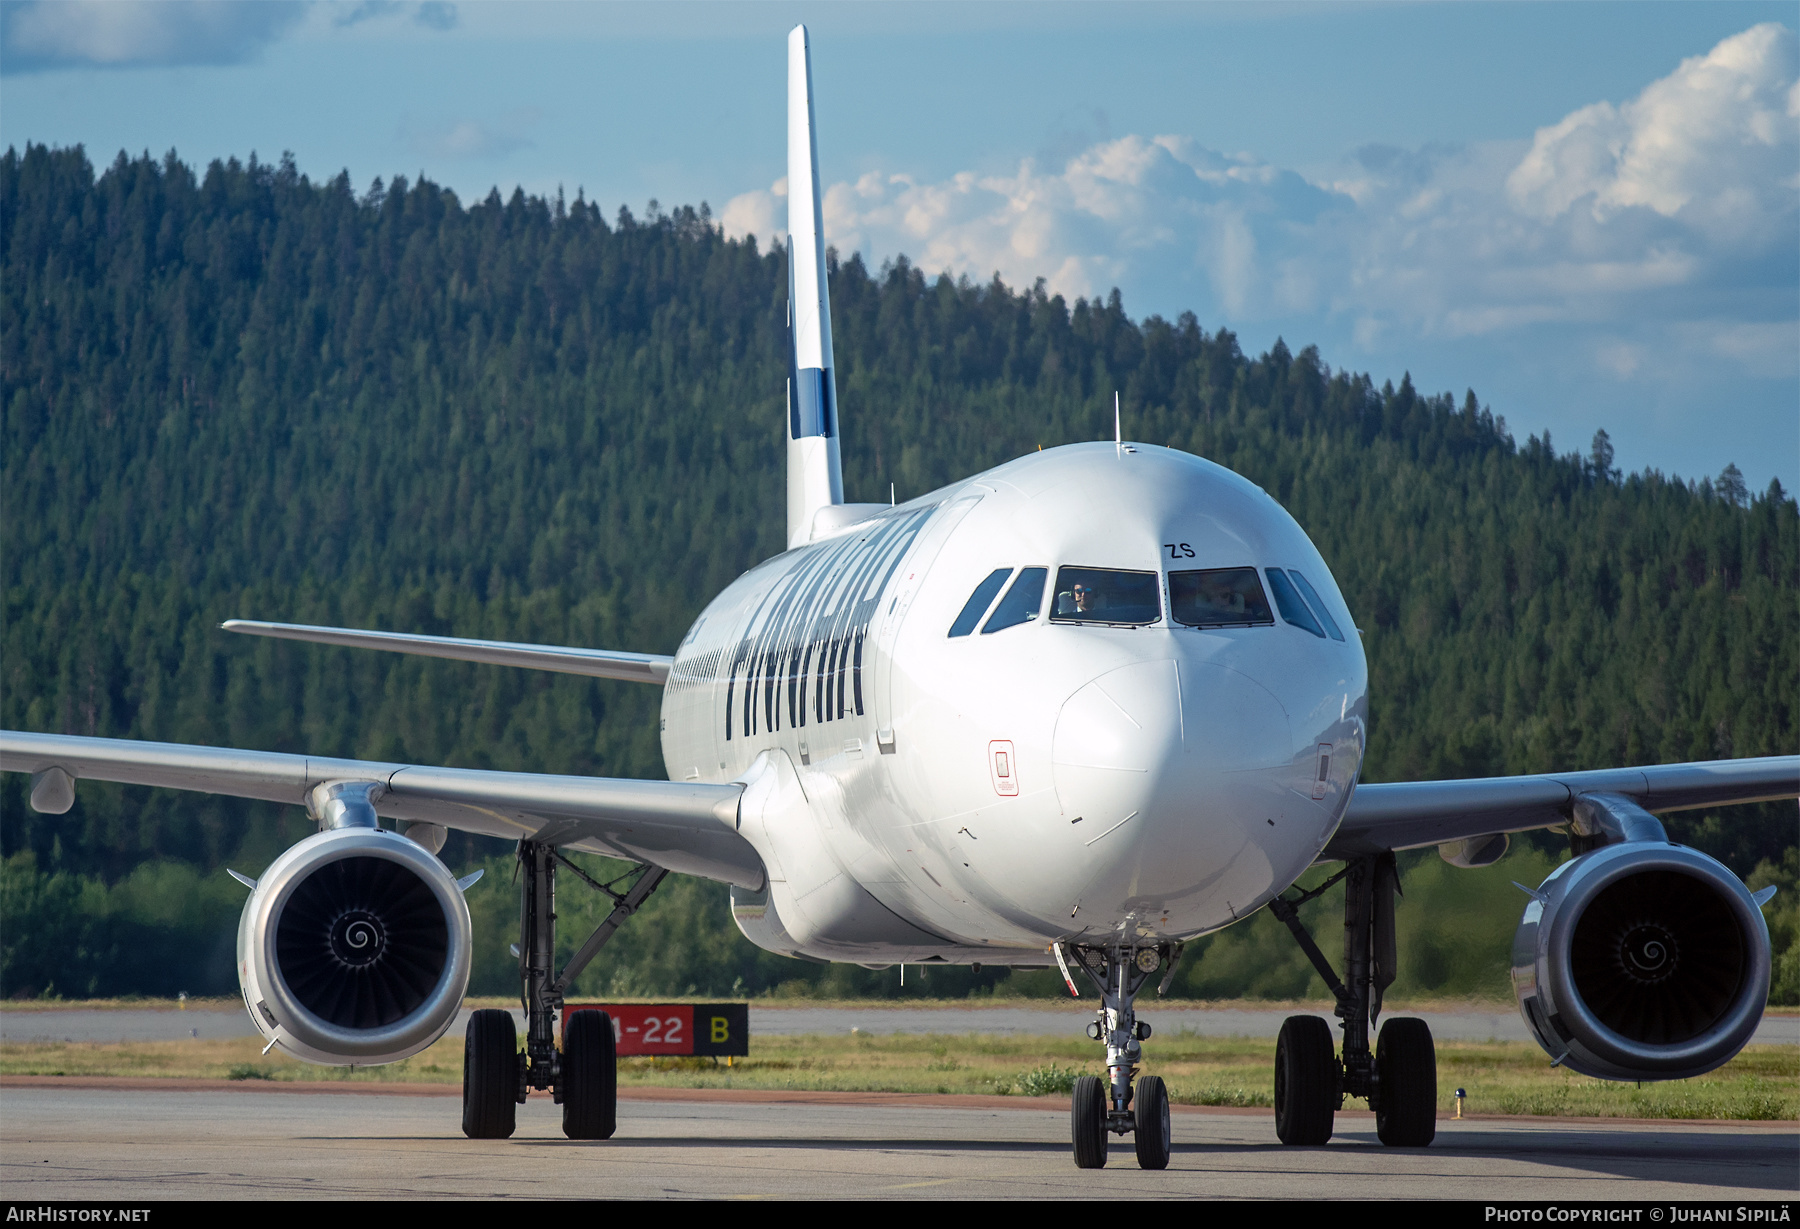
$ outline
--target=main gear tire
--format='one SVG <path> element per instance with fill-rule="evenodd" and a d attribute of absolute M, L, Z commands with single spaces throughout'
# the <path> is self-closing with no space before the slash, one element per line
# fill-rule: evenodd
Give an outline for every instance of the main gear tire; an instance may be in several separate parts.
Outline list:
<path fill-rule="evenodd" d="M 472 1013 L 466 1030 L 463 1089 L 463 1132 L 472 1139 L 506 1139 L 515 1132 L 520 1075 L 516 1028 L 511 1014 L 503 1009 L 483 1009 Z"/>
<path fill-rule="evenodd" d="M 563 1129 L 568 1139 L 599 1140 L 611 1138 L 616 1129 L 617 1076 L 616 1071 L 616 1040 L 609 1014 L 591 1009 L 572 1012 L 564 1034 L 562 1051 Z"/>
<path fill-rule="evenodd" d="M 1391 1146 L 1422 1147 L 1430 1144 L 1435 1136 L 1437 1087 L 1434 1043 L 1426 1021 L 1415 1018 L 1393 1018 L 1382 1026 L 1377 1043 L 1376 1066 L 1379 1081 L 1376 1110 L 1377 1132 L 1382 1143 Z"/>
<path fill-rule="evenodd" d="M 1317 1016 L 1289 1016 L 1284 1022 L 1278 1036 L 1275 1066 L 1275 1111 L 1277 1136 L 1284 1145 L 1313 1146 L 1326 1144 L 1333 1134 L 1335 1113 L 1340 1101 L 1340 1075 L 1329 1025 Z"/>

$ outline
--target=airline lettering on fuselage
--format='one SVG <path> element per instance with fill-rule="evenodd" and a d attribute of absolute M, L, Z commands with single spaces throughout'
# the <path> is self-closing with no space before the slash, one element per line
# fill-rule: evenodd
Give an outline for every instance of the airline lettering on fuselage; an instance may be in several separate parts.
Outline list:
<path fill-rule="evenodd" d="M 864 649 L 869 627 L 895 573 L 937 505 L 880 517 L 868 529 L 794 551 L 799 558 L 764 594 L 743 627 L 728 670 L 724 712 L 725 739 L 781 730 L 784 719 L 791 728 L 826 722 L 866 712 L 863 679 Z"/>

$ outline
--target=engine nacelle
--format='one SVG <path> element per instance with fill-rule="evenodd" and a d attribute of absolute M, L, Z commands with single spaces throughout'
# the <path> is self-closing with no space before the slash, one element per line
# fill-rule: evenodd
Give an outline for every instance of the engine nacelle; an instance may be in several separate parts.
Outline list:
<path fill-rule="evenodd" d="M 401 1061 L 437 1041 L 455 1021 L 470 976 L 471 922 L 458 882 L 428 849 L 400 834 L 372 827 L 330 829 L 303 840 L 282 854 L 257 882 L 240 918 L 237 948 L 240 983 L 249 1012 L 262 1035 L 296 1057 L 323 1065 L 370 1065 Z"/>
<path fill-rule="evenodd" d="M 1770 938 L 1761 911 L 1742 882 L 1723 865 L 1694 849 L 1655 841 L 1631 840 L 1585 853 L 1560 866 L 1546 879 L 1526 909 L 1514 940 L 1512 977 L 1524 1019 L 1543 1048 L 1572 1070 L 1593 1077 L 1622 1080 L 1669 1080 L 1701 1075 L 1731 1060 L 1751 1038 L 1766 1005 L 1771 973 Z"/>

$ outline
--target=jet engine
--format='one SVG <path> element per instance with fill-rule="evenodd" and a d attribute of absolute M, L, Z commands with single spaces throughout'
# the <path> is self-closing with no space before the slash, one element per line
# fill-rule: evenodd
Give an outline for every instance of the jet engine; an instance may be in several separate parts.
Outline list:
<path fill-rule="evenodd" d="M 449 1029 L 462 1003 L 470 973 L 471 921 L 459 884 L 431 851 L 408 837 L 372 826 L 332 828 L 303 840 L 281 855 L 255 883 L 240 920 L 237 948 L 240 983 L 249 1012 L 264 1037 L 296 1057 L 325 1065 L 375 1065 L 403 1060 L 433 1043 Z"/>
<path fill-rule="evenodd" d="M 1700 1075 L 1730 1061 L 1748 1041 L 1762 1016 L 1771 980 L 1771 946 L 1759 902 L 1727 867 L 1695 850 L 1663 840 L 1627 839 L 1582 854 L 1558 867 L 1532 895 L 1514 939 L 1512 977 L 1524 1019 L 1539 1042 L 1560 1064 L 1585 1075 L 1616 1080 L 1668 1080 Z M 1662 834 L 1654 818 L 1627 804 L 1640 820 L 1631 837 Z"/>

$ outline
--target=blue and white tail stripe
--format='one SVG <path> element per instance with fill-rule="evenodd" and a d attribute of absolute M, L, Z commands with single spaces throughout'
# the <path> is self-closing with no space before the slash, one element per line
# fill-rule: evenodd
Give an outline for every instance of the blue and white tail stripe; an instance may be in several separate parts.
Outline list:
<path fill-rule="evenodd" d="M 837 416 L 833 373 L 828 365 L 802 367 L 798 363 L 799 341 L 793 318 L 792 306 L 795 301 L 795 249 L 791 245 L 789 264 L 790 311 L 789 316 L 788 394 L 789 440 L 811 437 L 837 437 Z M 827 322 L 822 350 L 827 362 L 830 351 L 828 312 L 823 312 Z M 821 300 L 826 297 L 825 291 L 820 289 Z"/>
<path fill-rule="evenodd" d="M 807 437 L 836 437 L 837 431 L 834 383 L 831 371 L 827 368 L 809 368 L 794 370 L 790 365 L 789 398 L 789 437 L 795 440 Z"/>
<path fill-rule="evenodd" d="M 808 31 L 799 25 L 789 35 L 788 122 L 789 323 L 790 341 L 788 393 L 788 545 L 793 548 L 810 540 L 818 511 L 843 502 L 837 402 L 834 385 L 830 317 L 813 104 Z"/>

